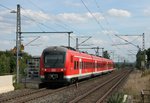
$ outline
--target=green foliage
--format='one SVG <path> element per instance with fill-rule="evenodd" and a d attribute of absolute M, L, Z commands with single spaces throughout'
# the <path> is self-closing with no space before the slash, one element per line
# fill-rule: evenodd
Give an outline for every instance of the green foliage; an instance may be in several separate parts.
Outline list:
<path fill-rule="evenodd" d="M 9 68 L 10 60 L 9 62 L 10 58 L 11 57 L 6 57 L 5 53 L 4 55 L 3 53 L 0 57 L 0 74 L 9 73 L 10 67 Z"/>
<path fill-rule="evenodd" d="M 150 47 L 146 52 L 147 57 L 147 61 L 150 61 Z"/>
<path fill-rule="evenodd" d="M 0 75 L 9 74 L 15 73 L 16 71 L 16 56 L 10 51 L 4 51 L 6 52 L 0 51 Z M 19 59 L 20 73 L 21 74 L 25 73 L 24 72 L 24 69 L 27 67 L 26 62 L 27 58 L 28 59 L 32 57 L 27 53 L 22 53 L 22 57 Z"/>
<path fill-rule="evenodd" d="M 142 73 L 141 77 L 143 77 L 149 75 L 150 75 L 150 70 L 146 70 L 143 72 Z"/>
<path fill-rule="evenodd" d="M 107 103 L 123 103 L 123 101 L 124 95 L 121 93 L 117 93 L 113 95 L 109 98 Z"/>
<path fill-rule="evenodd" d="M 13 83 L 13 87 L 14 85 L 15 90 L 24 88 L 24 85 L 20 83 L 19 84 L 15 83 Z"/>
<path fill-rule="evenodd" d="M 110 55 L 109 55 L 108 51 L 104 51 L 103 53 L 103 57 L 109 59 L 110 59 Z"/>
<path fill-rule="evenodd" d="M 146 53 L 147 57 L 147 66 L 150 65 L 150 48 L 144 51 L 141 51 L 140 49 L 136 55 L 136 67 L 139 69 L 141 69 L 141 61 L 144 61 L 145 59 L 144 52 Z"/>
<path fill-rule="evenodd" d="M 139 50 L 137 54 L 136 55 L 136 67 L 139 69 L 141 69 L 141 61 L 144 61 L 145 57 L 144 59 L 144 51 Z"/>

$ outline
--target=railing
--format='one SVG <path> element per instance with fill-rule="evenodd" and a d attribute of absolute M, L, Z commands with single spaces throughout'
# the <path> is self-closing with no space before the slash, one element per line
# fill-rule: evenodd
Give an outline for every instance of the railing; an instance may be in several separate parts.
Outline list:
<path fill-rule="evenodd" d="M 150 103 L 150 90 L 141 90 L 141 99 L 142 103 Z"/>

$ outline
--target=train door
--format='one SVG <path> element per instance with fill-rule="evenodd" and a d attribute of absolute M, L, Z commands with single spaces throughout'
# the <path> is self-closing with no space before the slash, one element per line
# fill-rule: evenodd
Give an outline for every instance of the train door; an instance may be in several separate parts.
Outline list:
<path fill-rule="evenodd" d="M 75 57 L 74 58 L 74 74 L 79 74 L 79 58 Z"/>
<path fill-rule="evenodd" d="M 79 58 L 79 74 L 83 73 L 82 72 L 82 60 L 83 59 Z"/>
<path fill-rule="evenodd" d="M 97 72 L 97 61 L 95 61 L 95 67 L 94 65 L 95 69 L 95 72 Z"/>

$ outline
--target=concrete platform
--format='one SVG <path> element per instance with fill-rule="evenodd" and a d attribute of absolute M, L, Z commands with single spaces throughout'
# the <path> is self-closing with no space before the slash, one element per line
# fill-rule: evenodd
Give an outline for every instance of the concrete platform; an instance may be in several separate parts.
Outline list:
<path fill-rule="evenodd" d="M 0 94 L 3 93 L 10 92 L 8 91 L 13 91 L 14 90 L 13 81 L 13 75 L 3 75 L 5 76 L 0 76 Z"/>
<path fill-rule="evenodd" d="M 23 78 L 21 82 L 23 83 L 26 88 L 30 88 L 35 89 L 43 88 L 44 84 L 41 82 L 40 78 L 36 77 L 37 78 Z"/>

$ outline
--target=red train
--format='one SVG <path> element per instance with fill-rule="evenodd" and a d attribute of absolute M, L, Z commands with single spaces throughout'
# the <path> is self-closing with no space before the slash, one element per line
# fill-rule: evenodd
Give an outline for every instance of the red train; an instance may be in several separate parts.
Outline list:
<path fill-rule="evenodd" d="M 40 74 L 42 82 L 74 82 L 80 79 L 86 78 L 92 76 L 98 75 L 102 73 L 110 72 L 114 70 L 113 65 L 114 65 L 112 60 L 106 59 L 101 57 L 95 56 L 89 54 L 76 51 L 76 50 L 65 47 L 57 46 L 52 46 L 45 49 L 44 50 L 41 56 L 40 63 Z"/>

